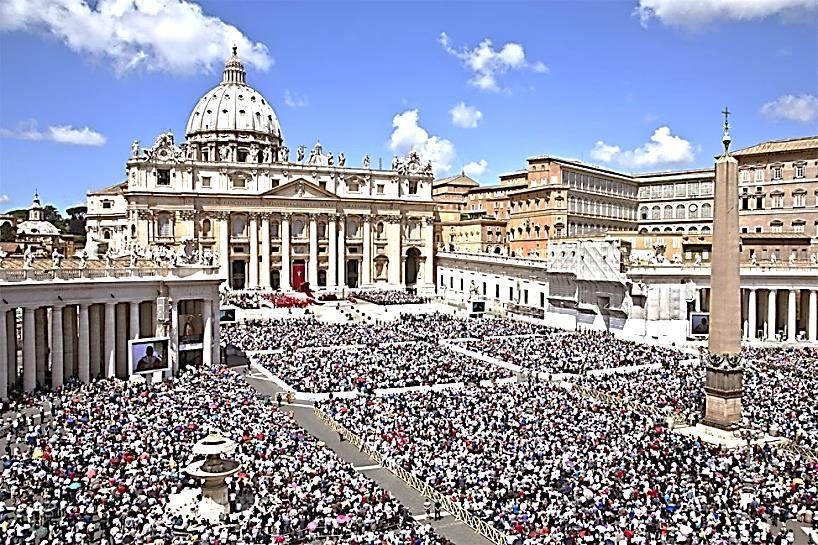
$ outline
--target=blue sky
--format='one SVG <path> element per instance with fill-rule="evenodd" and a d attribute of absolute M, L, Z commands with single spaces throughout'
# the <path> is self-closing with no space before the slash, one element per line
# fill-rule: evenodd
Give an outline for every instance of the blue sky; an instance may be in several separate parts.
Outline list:
<path fill-rule="evenodd" d="M 365 152 L 389 165 L 392 155 L 416 148 L 433 160 L 439 177 L 465 169 L 483 183 L 495 183 L 499 173 L 524 167 L 527 156 L 545 153 L 582 159 L 625 171 L 648 171 L 709 166 L 720 145 L 721 109 L 730 105 L 734 148 L 766 140 L 818 134 L 818 50 L 816 0 L 713 0 L 699 5 L 693 0 L 647 0 L 592 2 L 200 2 L 200 7 L 176 0 L 103 0 L 89 5 L 79 0 L 5 0 L 0 5 L 0 210 L 27 206 L 36 187 L 45 201 L 64 207 L 84 202 L 85 191 L 122 181 L 132 139 L 149 147 L 158 133 L 172 129 L 180 142 L 190 110 L 203 93 L 217 84 L 231 43 L 236 42 L 248 70 L 247 80 L 275 107 L 289 148 L 321 141 L 326 151 L 345 152 L 349 164 L 357 164 Z"/>

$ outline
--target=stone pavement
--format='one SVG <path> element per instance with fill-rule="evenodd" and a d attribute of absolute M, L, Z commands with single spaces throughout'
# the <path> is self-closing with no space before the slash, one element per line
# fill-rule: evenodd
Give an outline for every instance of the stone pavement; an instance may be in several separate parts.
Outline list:
<path fill-rule="evenodd" d="M 290 405 L 282 403 L 283 409 L 292 411 L 299 424 L 315 437 L 322 441 L 342 459 L 351 464 L 359 472 L 374 480 L 383 488 L 391 493 L 414 514 L 416 519 L 427 522 L 423 507 L 424 497 L 386 469 L 374 464 L 373 460 L 346 442 L 341 442 L 337 433 L 329 428 L 314 416 L 312 403 L 304 401 L 297 401 Z M 441 520 L 430 522 L 439 533 L 458 545 L 491 545 L 492 542 L 475 533 L 470 527 L 446 513 Z M 273 382 L 248 376 L 247 381 L 263 395 L 274 397 L 281 389 Z"/>

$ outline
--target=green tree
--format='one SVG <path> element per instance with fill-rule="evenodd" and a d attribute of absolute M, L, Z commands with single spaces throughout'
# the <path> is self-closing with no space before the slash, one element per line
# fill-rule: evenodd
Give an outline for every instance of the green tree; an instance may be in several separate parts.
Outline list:
<path fill-rule="evenodd" d="M 3 223 L 0 227 L 0 242 L 14 242 L 16 238 L 16 232 L 10 223 Z"/>
<path fill-rule="evenodd" d="M 69 208 L 65 209 L 68 216 L 69 233 L 76 235 L 85 235 L 87 207 L 84 205 Z"/>

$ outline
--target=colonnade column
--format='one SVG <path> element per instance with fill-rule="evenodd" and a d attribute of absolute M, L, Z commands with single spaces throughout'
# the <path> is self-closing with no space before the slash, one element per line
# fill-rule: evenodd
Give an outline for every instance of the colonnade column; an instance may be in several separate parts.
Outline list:
<path fill-rule="evenodd" d="M 60 387 L 64 382 L 64 372 L 63 351 L 64 347 L 63 328 L 63 305 L 57 305 L 52 307 L 50 324 L 51 328 L 51 370 L 52 390 Z"/>
<path fill-rule="evenodd" d="M 0 400 L 6 400 L 8 397 L 8 382 L 9 378 L 8 367 L 8 352 L 7 348 L 8 344 L 7 335 L 6 320 L 7 310 L 4 308 L 0 310 Z"/>
<path fill-rule="evenodd" d="M 787 337 L 788 342 L 794 342 L 796 339 L 797 331 L 796 308 L 796 298 L 797 290 L 793 289 L 790 289 L 788 299 L 788 314 Z"/>
<path fill-rule="evenodd" d="M 281 259 L 280 282 L 281 290 L 286 291 L 291 290 L 291 275 L 290 252 L 290 220 L 291 214 L 285 213 L 281 215 Z"/>
<path fill-rule="evenodd" d="M 219 219 L 219 254 L 218 258 L 219 268 L 219 273 L 229 285 L 230 281 L 229 276 L 229 224 L 230 218 L 229 213 L 222 213 Z"/>
<path fill-rule="evenodd" d="M 338 245 L 336 215 L 331 214 L 328 219 L 328 264 L 327 285 L 328 289 L 337 286 L 337 251 Z"/>
<path fill-rule="evenodd" d="M 316 289 L 318 282 L 318 247 L 317 224 L 317 218 L 315 214 L 310 214 L 309 219 L 309 252 L 308 275 L 308 281 L 312 289 Z"/>
<path fill-rule="evenodd" d="M 63 350 L 64 380 L 75 375 L 75 371 L 76 355 L 74 351 L 77 334 L 76 313 L 76 307 L 73 305 L 69 305 L 64 309 L 63 316 Z"/>
<path fill-rule="evenodd" d="M 116 302 L 105 302 L 104 329 L 104 348 L 105 378 L 116 377 Z"/>
<path fill-rule="evenodd" d="M 48 365 L 48 333 L 47 329 L 48 317 L 48 308 L 38 308 L 35 312 L 35 323 L 39 325 L 36 329 L 36 341 L 35 339 L 36 348 L 35 352 L 36 356 L 36 384 L 42 387 L 46 387 L 46 369 Z"/>
<path fill-rule="evenodd" d="M 263 213 L 261 217 L 261 265 L 260 288 L 271 288 L 271 271 L 270 258 L 271 254 L 270 235 L 270 220 L 269 213 Z"/>
<path fill-rule="evenodd" d="M 211 348 L 213 341 L 213 313 L 212 302 L 209 298 L 203 300 L 203 308 L 202 312 L 204 321 L 203 328 L 202 361 L 204 366 L 207 367 L 211 366 L 213 361 L 213 352 Z"/>
<path fill-rule="evenodd" d="M 770 289 L 768 295 L 768 307 L 767 330 L 767 340 L 774 340 L 776 334 L 777 294 L 777 289 Z"/>
<path fill-rule="evenodd" d="M 372 283 L 371 274 L 372 261 L 371 242 L 371 219 L 369 215 L 365 215 L 363 219 L 363 239 L 362 276 L 361 285 L 368 285 Z"/>
<path fill-rule="evenodd" d="M 99 333 L 102 332 L 100 313 L 103 308 L 99 305 L 92 305 L 89 310 L 89 315 L 90 331 L 94 331 L 94 337 L 90 344 L 89 350 L 90 366 L 90 374 L 94 379 L 100 375 L 101 365 L 101 357 Z"/>
<path fill-rule="evenodd" d="M 340 215 L 338 219 L 337 232 L 337 250 L 338 284 L 338 288 L 346 288 L 346 268 L 345 245 L 345 215 Z"/>
<path fill-rule="evenodd" d="M 425 260 L 422 265 L 424 269 L 423 272 L 423 281 L 427 284 L 434 284 L 434 271 L 433 267 L 434 255 L 434 217 L 427 217 L 425 220 L 424 247 Z"/>
<path fill-rule="evenodd" d="M 116 370 L 116 376 L 123 378 L 128 377 L 127 362 L 127 313 L 126 304 L 116 304 L 115 330 L 116 332 L 115 348 Z"/>
<path fill-rule="evenodd" d="M 249 269 L 249 288 L 257 288 L 259 285 L 259 279 L 258 270 L 259 266 L 258 245 L 258 215 L 252 212 L 249 216 L 249 242 L 250 246 Z"/>
<path fill-rule="evenodd" d="M 138 339 L 140 336 L 140 326 L 141 322 L 140 317 L 140 301 L 131 301 L 129 304 L 129 339 Z"/>
<path fill-rule="evenodd" d="M 10 385 L 17 385 L 17 376 L 18 371 L 17 364 L 17 352 L 18 348 L 15 309 L 4 313 L 5 317 L 5 321 L 3 325 L 6 329 L 6 349 L 7 371 L 7 380 Z"/>
<path fill-rule="evenodd" d="M 399 286 L 401 283 L 401 269 L 402 265 L 401 242 L 403 234 L 401 227 L 401 222 L 400 218 L 392 217 L 387 225 L 388 233 L 387 237 L 389 249 L 388 283 L 394 286 Z"/>
<path fill-rule="evenodd" d="M 808 339 L 813 342 L 818 341 L 818 291 L 812 289 L 809 294 L 808 315 Z"/>
<path fill-rule="evenodd" d="M 89 308 L 89 304 L 79 304 L 78 347 L 78 377 L 81 382 L 86 383 L 90 382 L 90 347 Z"/>
<path fill-rule="evenodd" d="M 748 296 L 748 339 L 753 341 L 756 337 L 757 323 L 757 292 L 756 288 L 750 288 Z"/>
<path fill-rule="evenodd" d="M 36 386 L 36 356 L 35 351 L 36 347 L 35 340 L 35 309 L 26 307 L 24 310 L 23 335 L 23 388 L 25 392 L 33 392 Z"/>

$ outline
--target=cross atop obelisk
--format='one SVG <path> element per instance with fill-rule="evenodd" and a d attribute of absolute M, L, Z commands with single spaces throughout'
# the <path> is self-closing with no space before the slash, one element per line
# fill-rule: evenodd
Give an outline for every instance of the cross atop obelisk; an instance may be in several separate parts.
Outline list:
<path fill-rule="evenodd" d="M 716 160 L 710 288 L 711 298 L 710 329 L 706 362 L 706 412 L 703 424 L 728 430 L 741 419 L 743 387 L 743 367 L 741 359 L 740 317 L 741 313 L 740 280 L 740 239 L 739 234 L 737 161 L 729 153 L 731 138 L 729 132 L 729 109 L 724 108 L 724 131 L 722 141 L 725 153 Z"/>

